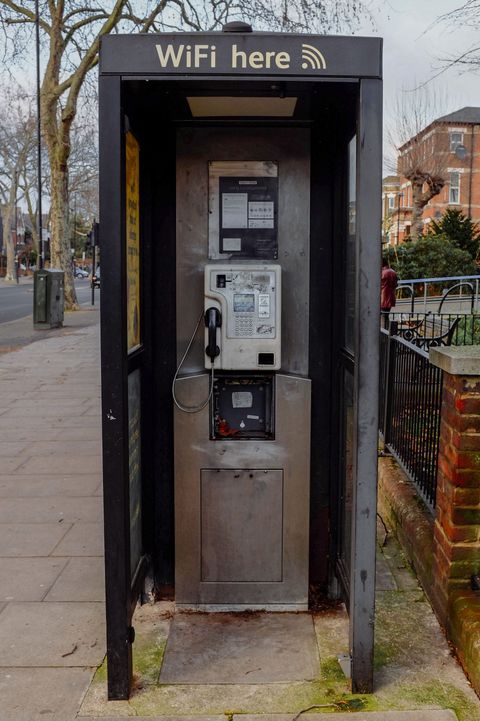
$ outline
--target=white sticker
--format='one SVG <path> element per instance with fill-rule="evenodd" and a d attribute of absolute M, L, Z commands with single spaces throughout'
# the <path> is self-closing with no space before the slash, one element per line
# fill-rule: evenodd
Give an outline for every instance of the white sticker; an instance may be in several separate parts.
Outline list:
<path fill-rule="evenodd" d="M 247 193 L 222 193 L 222 228 L 247 228 L 247 217 L 248 195 Z"/>
<path fill-rule="evenodd" d="M 247 419 L 254 420 L 259 420 L 259 416 L 257 415 L 247 415 Z"/>
<path fill-rule="evenodd" d="M 222 244 L 223 252 L 232 251 L 241 251 L 241 238 L 223 238 Z"/>
<path fill-rule="evenodd" d="M 265 294 L 260 293 L 258 297 L 258 314 L 259 318 L 270 318 L 270 297 L 269 293 Z"/>
<path fill-rule="evenodd" d="M 261 202 L 257 201 L 252 201 L 248 203 L 248 217 L 251 219 L 274 219 L 274 202 L 268 201 Z"/>
<path fill-rule="evenodd" d="M 232 393 L 232 408 L 251 408 L 253 405 L 253 393 L 246 391 L 237 391 Z"/>

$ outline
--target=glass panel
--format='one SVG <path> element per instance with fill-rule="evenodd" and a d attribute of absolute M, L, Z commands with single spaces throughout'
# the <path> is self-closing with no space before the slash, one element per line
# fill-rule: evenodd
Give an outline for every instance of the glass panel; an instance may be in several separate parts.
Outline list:
<path fill-rule="evenodd" d="M 130 512 L 130 566 L 132 579 L 134 575 L 141 557 L 142 549 L 142 493 L 141 470 L 141 382 L 140 369 L 137 369 L 128 375 L 128 422 L 129 464 L 129 490 Z"/>
<path fill-rule="evenodd" d="M 348 221 L 345 256 L 345 296 L 344 298 L 345 310 L 344 343 L 345 347 L 350 353 L 354 354 L 354 328 L 355 306 L 355 249 L 356 227 L 356 136 L 354 136 L 350 142 L 348 148 L 348 205 L 347 209 L 348 215 Z"/>

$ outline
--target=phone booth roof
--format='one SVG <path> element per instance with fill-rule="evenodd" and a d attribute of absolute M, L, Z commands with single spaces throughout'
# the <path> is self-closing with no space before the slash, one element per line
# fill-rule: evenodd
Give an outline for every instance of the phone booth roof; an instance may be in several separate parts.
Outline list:
<path fill-rule="evenodd" d="M 141 34 L 137 35 L 108 35 L 102 38 L 100 58 L 100 74 L 115 74 L 124 77 L 158 76 L 181 79 L 208 77 L 228 78 L 271 79 L 281 77 L 299 82 L 338 79 L 382 78 L 382 40 L 378 38 L 268 33 L 249 33 L 215 32 L 210 33 Z"/>

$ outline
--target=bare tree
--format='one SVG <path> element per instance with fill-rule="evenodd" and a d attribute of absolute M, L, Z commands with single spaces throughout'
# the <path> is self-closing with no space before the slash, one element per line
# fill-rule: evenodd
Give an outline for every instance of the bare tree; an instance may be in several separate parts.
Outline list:
<path fill-rule="evenodd" d="M 35 119 L 27 93 L 17 85 L 2 88 L 2 95 L 6 102 L 0 107 L 0 198 L 2 205 L 2 217 L 4 244 L 6 248 L 7 263 L 5 281 L 15 281 L 15 249 L 11 231 L 12 224 L 15 220 L 18 209 L 18 203 L 23 197 L 22 189 L 23 181 L 28 174 L 28 170 L 34 150 L 35 126 Z"/>
<path fill-rule="evenodd" d="M 480 31 L 480 0 L 466 0 L 462 4 L 437 18 L 434 24 L 441 24 L 455 28 L 465 28 L 476 31 Z M 449 68 L 455 66 L 463 72 L 471 70 L 476 71 L 480 70 L 480 42 L 476 42 L 470 47 L 455 55 L 441 59 L 442 67 L 437 75 L 442 73 Z"/>
<path fill-rule="evenodd" d="M 351 29 L 366 12 L 361 2 L 353 0 L 239 0 L 143 0 L 134 7 L 130 0 L 110 0 L 101 4 L 88 0 L 42 0 L 39 21 L 44 51 L 48 56 L 41 87 L 41 119 L 44 139 L 47 147 L 51 177 L 51 262 L 65 271 L 65 295 L 67 308 L 76 308 L 77 304 L 70 258 L 68 225 L 69 189 L 69 165 L 72 147 L 72 131 L 81 91 L 90 70 L 97 65 L 100 38 L 110 32 L 146 32 L 170 29 L 213 30 L 229 20 L 240 18 L 254 22 L 258 29 L 293 31 L 335 31 Z M 4 30 L 6 39 L 5 47 L 8 57 L 16 59 L 24 52 L 36 18 L 32 3 L 26 0 L 0 0 L 0 23 Z"/>
<path fill-rule="evenodd" d="M 423 232 L 422 216 L 424 208 L 431 199 L 440 193 L 446 182 L 449 148 L 443 136 L 432 131 L 432 123 L 446 112 L 446 106 L 449 101 L 429 88 L 420 88 L 414 91 L 402 91 L 397 99 L 392 127 L 387 130 L 388 143 L 395 152 L 394 170 L 410 183 L 412 188 L 412 213 L 411 240 L 416 240 Z M 443 112 L 439 110 L 443 105 Z M 392 169 L 392 160 L 389 165 Z"/>

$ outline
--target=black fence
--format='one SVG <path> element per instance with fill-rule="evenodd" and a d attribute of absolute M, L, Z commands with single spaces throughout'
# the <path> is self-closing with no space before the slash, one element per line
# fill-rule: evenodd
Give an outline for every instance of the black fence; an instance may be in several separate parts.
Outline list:
<path fill-rule="evenodd" d="M 390 320 L 389 329 L 381 328 L 380 349 L 380 429 L 386 449 L 392 453 L 409 476 L 431 511 L 435 510 L 437 461 L 440 426 L 440 418 L 442 383 L 442 371 L 429 363 L 428 352 L 400 335 L 394 321 Z"/>
<path fill-rule="evenodd" d="M 416 347 L 428 350 L 431 346 L 454 345 L 459 346 L 480 344 L 480 315 L 474 314 L 452 314 L 395 312 L 383 317 L 383 323 L 384 327 L 388 326 L 392 328 L 393 333 L 412 343 Z"/>

